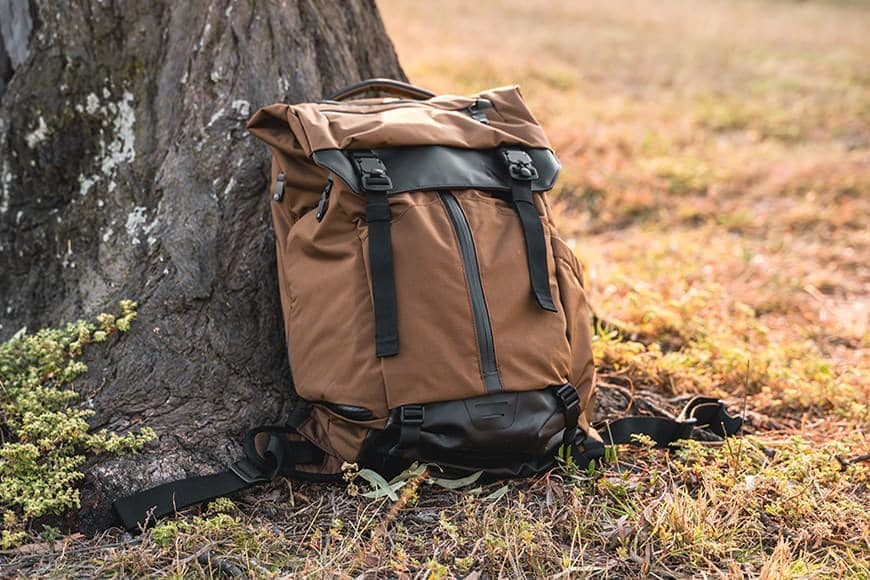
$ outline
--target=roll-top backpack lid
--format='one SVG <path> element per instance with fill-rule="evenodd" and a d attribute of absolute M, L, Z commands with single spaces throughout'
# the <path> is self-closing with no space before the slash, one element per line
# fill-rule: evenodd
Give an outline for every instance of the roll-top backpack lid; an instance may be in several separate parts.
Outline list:
<path fill-rule="evenodd" d="M 526 106 L 516 85 L 488 90 L 471 97 L 444 95 L 424 100 L 402 99 L 363 99 L 345 102 L 325 101 L 293 105 L 277 104 L 260 109 L 249 122 L 248 129 L 253 135 L 286 154 L 303 153 L 309 157 L 315 152 L 325 150 L 371 149 L 436 145 L 440 146 L 469 149 L 485 149 L 511 145 L 526 148 L 551 148 L 543 130 Z"/>
<path fill-rule="evenodd" d="M 419 190 L 466 188 L 510 191 L 512 179 L 505 156 L 505 149 L 518 149 L 521 161 L 531 168 L 530 186 L 533 192 L 552 189 L 561 167 L 541 127 L 526 106 L 517 86 L 497 88 L 468 97 L 450 95 L 436 96 L 423 89 L 388 79 L 370 79 L 347 88 L 328 99 L 315 103 L 273 105 L 259 110 L 247 125 L 251 133 L 271 146 L 277 153 L 307 158 L 339 177 L 355 192 L 362 193 L 366 190 L 353 157 L 361 151 L 373 155 L 389 177 L 388 195 Z M 339 101 L 371 88 L 411 98 L 386 98 Z"/>

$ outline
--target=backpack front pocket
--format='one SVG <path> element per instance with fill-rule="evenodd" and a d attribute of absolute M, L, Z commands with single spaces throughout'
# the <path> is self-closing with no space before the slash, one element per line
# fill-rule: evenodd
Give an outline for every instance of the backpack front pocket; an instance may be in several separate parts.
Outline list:
<path fill-rule="evenodd" d="M 525 391 L 568 382 L 570 350 L 565 331 L 566 327 L 565 311 L 561 307 L 549 234 L 545 236 L 548 283 L 557 311 L 553 312 L 539 308 L 530 284 L 528 258 L 526 253 L 523 232 L 517 212 L 503 200 L 488 193 L 475 190 L 455 191 L 456 197 L 462 208 L 474 237 L 480 275 L 487 302 L 502 385 L 505 391 Z"/>
<path fill-rule="evenodd" d="M 486 389 L 482 381 L 473 313 L 466 282 L 460 249 L 453 228 L 437 192 L 416 192 L 391 196 L 390 202 L 392 217 L 391 232 L 400 351 L 398 355 L 376 359 L 373 344 L 368 351 L 373 360 L 380 360 L 388 404 L 391 409 L 405 404 L 467 398 L 484 394 Z M 358 232 L 367 274 L 371 269 L 367 224 L 361 219 Z M 369 297 L 369 309 L 374 307 Z"/>
<path fill-rule="evenodd" d="M 297 393 L 306 400 L 317 402 L 324 401 L 370 410 L 375 417 L 385 417 L 387 412 L 382 373 L 373 349 L 374 320 L 371 308 L 368 282 L 355 225 L 351 221 L 335 220 L 319 225 L 313 210 L 298 220 L 287 236 L 282 257 L 288 285 L 289 305 L 288 346 L 292 371 Z"/>
<path fill-rule="evenodd" d="M 531 292 L 522 230 L 516 213 L 503 201 L 476 190 L 417 192 L 391 196 L 391 230 L 400 354 L 380 359 L 390 409 L 409 403 L 421 403 L 466 398 L 505 391 L 527 391 L 568 382 L 570 351 L 566 338 L 564 313 L 541 310 Z M 367 272 L 370 265 L 366 224 L 360 221 L 360 236 Z M 551 291 L 558 302 L 552 254 L 548 245 Z"/>

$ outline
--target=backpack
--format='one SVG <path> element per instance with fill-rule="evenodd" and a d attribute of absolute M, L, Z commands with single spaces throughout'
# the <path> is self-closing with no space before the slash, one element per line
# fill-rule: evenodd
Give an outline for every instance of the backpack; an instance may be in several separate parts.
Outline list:
<path fill-rule="evenodd" d="M 220 473 L 168 483 L 116 501 L 114 508 L 126 528 L 133 529 L 177 509 L 283 476 L 319 481 L 340 478 L 345 462 L 372 469 L 389 479 L 416 461 L 435 465 L 457 477 L 480 471 L 488 479 L 529 476 L 552 468 L 560 451 L 571 453 L 577 465 L 601 456 L 605 445 L 632 441 L 632 433 L 647 433 L 660 447 L 690 435 L 693 428 L 704 424 L 721 436 L 735 433 L 742 419 L 728 416 L 720 400 L 694 398 L 677 420 L 658 417 L 630 417 L 596 428 L 592 424 L 595 378 L 590 319 L 581 267 L 571 248 L 559 237 L 546 196 L 554 186 L 561 166 L 546 136 L 515 86 L 494 89 L 469 97 L 435 94 L 402 82 L 374 78 L 348 87 L 322 101 L 295 105 L 277 104 L 258 110 L 247 129 L 272 149 L 271 205 L 276 241 L 280 299 L 295 392 L 301 398 L 283 425 L 253 428 L 244 439 L 246 457 Z M 373 89 L 390 94 L 391 98 L 350 99 Z"/>

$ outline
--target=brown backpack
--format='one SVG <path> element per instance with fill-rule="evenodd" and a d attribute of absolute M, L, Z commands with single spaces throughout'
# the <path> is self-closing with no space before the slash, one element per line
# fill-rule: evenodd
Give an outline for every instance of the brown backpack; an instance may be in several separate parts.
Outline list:
<path fill-rule="evenodd" d="M 392 476 L 416 461 L 437 465 L 448 473 L 463 475 L 479 471 L 489 478 L 527 476 L 552 468 L 560 448 L 582 463 L 601 455 L 602 439 L 591 425 L 595 374 L 591 345 L 591 326 L 580 263 L 556 230 L 545 193 L 554 187 L 560 165 L 543 131 L 515 86 L 490 90 L 471 97 L 442 96 L 396 81 L 376 79 L 359 83 L 317 103 L 271 105 L 258 111 L 247 125 L 272 151 L 272 200 L 282 312 L 295 389 L 301 400 L 285 425 L 255 428 L 246 439 L 247 457 L 223 473 L 173 482 L 115 502 L 124 525 L 130 528 L 176 509 L 283 475 L 312 479 L 333 478 L 347 461 Z M 723 435 L 737 427 L 715 399 L 698 399 L 676 421 L 650 417 L 625 419 L 606 426 L 605 443 L 628 441 L 631 433 L 647 433 L 662 445 L 688 435 L 700 414 Z M 391 98 L 347 99 L 372 89 L 393 94 Z"/>

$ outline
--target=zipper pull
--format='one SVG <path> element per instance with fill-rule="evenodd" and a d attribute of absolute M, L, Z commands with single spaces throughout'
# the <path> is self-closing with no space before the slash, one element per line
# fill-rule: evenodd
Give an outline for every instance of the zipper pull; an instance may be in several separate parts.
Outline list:
<path fill-rule="evenodd" d="M 328 208 L 330 192 L 333 186 L 333 181 L 331 176 L 330 176 L 324 188 L 320 199 L 318 203 L 315 217 L 318 222 L 321 222 Z"/>
<path fill-rule="evenodd" d="M 284 194 L 285 180 L 285 174 L 282 172 L 280 172 L 277 177 L 275 185 L 273 192 L 273 200 L 276 202 L 280 202 L 283 198 Z"/>

